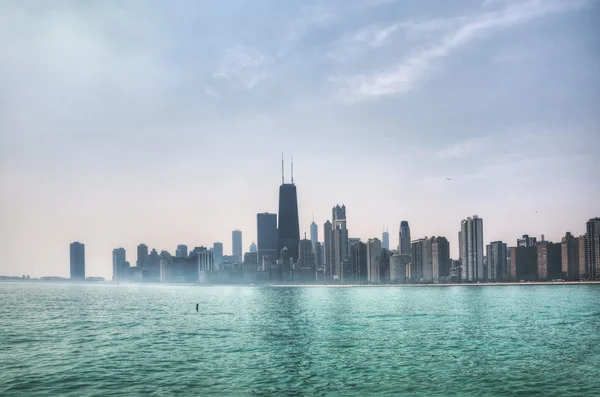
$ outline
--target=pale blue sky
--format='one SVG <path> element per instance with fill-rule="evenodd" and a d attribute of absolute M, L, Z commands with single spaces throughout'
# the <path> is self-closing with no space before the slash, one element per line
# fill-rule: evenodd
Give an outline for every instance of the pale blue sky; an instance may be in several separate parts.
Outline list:
<path fill-rule="evenodd" d="M 600 215 L 599 149 L 600 145 L 600 0 L 450 1 L 337 0 L 325 1 L 0 1 L 0 224 L 1 274 L 68 275 L 68 243 L 77 240 L 86 244 L 87 275 L 111 277 L 111 250 L 122 245 L 133 264 L 138 243 L 173 252 L 177 244 L 212 246 L 212 241 L 223 241 L 226 253 L 231 251 L 231 229 L 242 229 L 245 250 L 256 236 L 256 212 L 276 212 L 281 151 L 294 156 L 302 234 L 309 231 L 313 211 L 320 228 L 337 202 L 346 204 L 351 237 L 380 237 L 383 224 L 388 226 L 395 247 L 400 220 L 409 220 L 413 238 L 442 234 L 450 239 L 452 256 L 457 256 L 457 235 L 461 219 L 476 213 L 484 219 L 485 242 L 501 239 L 512 244 L 524 232 L 557 241 L 567 230 L 580 235 L 588 218 Z"/>

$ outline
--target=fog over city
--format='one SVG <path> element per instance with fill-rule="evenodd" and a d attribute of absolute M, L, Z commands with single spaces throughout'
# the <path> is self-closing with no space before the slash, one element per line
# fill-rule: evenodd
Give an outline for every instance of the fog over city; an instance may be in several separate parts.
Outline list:
<path fill-rule="evenodd" d="M 0 251 L 0 275 L 69 276 L 69 244 L 74 241 L 85 243 L 86 275 L 112 278 L 112 249 L 123 246 L 132 262 L 139 243 L 174 254 L 178 244 L 211 247 L 221 241 L 226 255 L 232 252 L 232 230 L 242 230 L 244 253 L 257 238 L 257 212 L 278 212 L 278 190 L 281 183 L 281 151 L 285 155 L 286 181 L 290 181 L 290 156 L 294 161 L 301 239 L 314 218 L 320 230 L 336 204 L 345 204 L 349 238 L 380 238 L 383 227 L 389 229 L 391 247 L 397 247 L 400 221 L 409 221 L 412 238 L 447 236 L 452 258 L 458 258 L 458 236 L 463 218 L 477 214 L 484 219 L 484 243 L 499 240 L 513 244 L 523 233 L 559 242 L 567 230 L 581 236 L 587 220 L 600 214 L 598 152 L 600 145 L 600 2 L 595 0 L 493 0 L 437 1 L 347 0 L 287 2 L 269 0 L 214 2 L 142 2 L 0 1 Z"/>

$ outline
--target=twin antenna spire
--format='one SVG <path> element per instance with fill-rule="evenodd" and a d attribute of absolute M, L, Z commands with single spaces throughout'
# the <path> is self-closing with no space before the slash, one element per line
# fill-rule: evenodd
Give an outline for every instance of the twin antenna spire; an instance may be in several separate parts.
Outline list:
<path fill-rule="evenodd" d="M 282 169 L 282 184 L 285 184 L 284 173 L 284 156 L 282 151 L 282 161 L 281 165 Z M 293 155 L 291 158 L 291 184 L 294 184 L 293 173 Z"/>

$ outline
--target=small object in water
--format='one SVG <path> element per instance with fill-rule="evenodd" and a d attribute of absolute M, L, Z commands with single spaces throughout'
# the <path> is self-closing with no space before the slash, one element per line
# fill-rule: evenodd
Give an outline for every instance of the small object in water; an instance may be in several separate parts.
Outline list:
<path fill-rule="evenodd" d="M 199 311 L 199 305 L 197 302 L 196 307 L 196 311 Z"/>

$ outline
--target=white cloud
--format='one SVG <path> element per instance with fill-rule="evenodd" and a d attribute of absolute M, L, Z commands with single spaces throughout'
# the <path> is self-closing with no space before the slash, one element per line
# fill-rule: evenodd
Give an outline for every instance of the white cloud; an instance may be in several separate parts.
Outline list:
<path fill-rule="evenodd" d="M 415 84 L 430 72 L 432 64 L 447 56 L 476 39 L 494 29 L 507 28 L 549 14 L 563 11 L 581 6 L 585 1 L 571 0 L 531 0 L 524 3 L 511 4 L 498 11 L 487 12 L 476 17 L 463 20 L 457 28 L 440 38 L 436 44 L 417 51 L 390 69 L 367 74 L 361 74 L 348 77 L 337 77 L 332 81 L 338 81 L 343 83 L 342 89 L 338 93 L 341 99 L 352 102 L 359 100 L 406 92 L 412 90 Z M 372 44 L 382 43 L 390 34 L 396 30 L 398 25 L 393 25 L 386 29 L 364 37 Z M 450 25 L 457 20 L 439 20 L 428 22 L 429 29 Z"/>
<path fill-rule="evenodd" d="M 264 54 L 257 49 L 241 45 L 236 45 L 226 50 L 216 69 L 212 74 L 212 80 L 230 81 L 236 88 L 242 87 L 246 89 L 250 89 L 254 87 L 268 76 L 266 70 L 272 66 L 274 62 L 273 58 Z"/>

